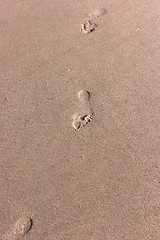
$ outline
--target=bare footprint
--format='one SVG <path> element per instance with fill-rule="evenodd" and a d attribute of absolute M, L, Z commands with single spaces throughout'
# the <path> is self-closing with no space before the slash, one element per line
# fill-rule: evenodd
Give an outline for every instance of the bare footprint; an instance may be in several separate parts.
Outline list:
<path fill-rule="evenodd" d="M 72 122 L 73 127 L 77 130 L 81 127 L 82 127 L 89 123 L 92 119 L 92 113 L 90 105 L 90 93 L 88 91 L 82 90 L 78 93 L 78 97 L 80 101 L 80 113 L 78 113 L 74 114 L 73 119 L 73 124 Z"/>
<path fill-rule="evenodd" d="M 16 223 L 14 228 L 17 235 L 23 236 L 24 235 L 31 229 L 32 225 L 32 221 L 30 217 L 25 216 L 25 217 L 20 218 Z"/>
<path fill-rule="evenodd" d="M 105 23 L 101 21 L 101 17 L 102 17 L 107 13 L 105 9 L 97 9 L 89 14 L 88 15 L 88 19 L 83 22 L 81 26 L 81 31 L 85 32 L 83 33 L 88 33 L 92 32 L 98 28 L 102 28 L 103 27 Z"/>
<path fill-rule="evenodd" d="M 6 233 L 2 236 L 3 238 L 1 239 L 6 240 L 18 240 L 22 239 L 23 236 L 31 229 L 32 225 L 32 221 L 30 217 L 25 216 L 21 218 L 16 222 L 15 226 L 12 227 L 11 230 Z"/>

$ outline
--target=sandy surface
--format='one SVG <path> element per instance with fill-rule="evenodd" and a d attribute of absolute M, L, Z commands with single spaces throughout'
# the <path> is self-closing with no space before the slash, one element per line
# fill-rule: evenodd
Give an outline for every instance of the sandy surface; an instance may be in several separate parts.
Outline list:
<path fill-rule="evenodd" d="M 0 0 L 0 138 L 0 240 L 7 240 L 158 240 L 160 236 L 159 201 L 159 125 L 159 94 L 160 90 L 159 81 L 159 48 L 160 44 L 159 23 L 160 2 L 156 0 L 130 0 L 126 1 L 78 0 L 26 0 Z M 22 217 L 33 220 L 33 224 L 29 231 L 29 223 L 20 223 Z M 15 231 L 17 220 L 23 233 L 18 235 Z M 84 98 L 78 93 L 83 90 Z"/>

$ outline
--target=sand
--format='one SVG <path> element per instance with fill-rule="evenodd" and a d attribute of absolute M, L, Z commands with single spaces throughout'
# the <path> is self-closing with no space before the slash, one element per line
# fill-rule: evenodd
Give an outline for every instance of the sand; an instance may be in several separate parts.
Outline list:
<path fill-rule="evenodd" d="M 159 156 L 159 104 L 160 100 L 159 75 L 159 18 L 160 2 L 156 0 L 127 0 L 102 0 L 33 0 L 0 0 L 0 7 L 0 113 L 0 240 L 155 240 L 160 239 L 159 179 L 160 175 Z M 19 225 L 21 230 L 16 230 Z"/>

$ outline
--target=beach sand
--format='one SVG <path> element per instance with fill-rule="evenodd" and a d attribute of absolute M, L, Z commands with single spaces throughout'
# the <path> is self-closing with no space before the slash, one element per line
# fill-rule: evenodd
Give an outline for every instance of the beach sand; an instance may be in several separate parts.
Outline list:
<path fill-rule="evenodd" d="M 17 0 L 0 0 L 0 7 L 0 147 L 0 240 L 158 240 L 160 236 L 159 184 L 160 180 L 159 151 L 159 105 L 160 99 L 159 72 L 159 49 L 160 43 L 159 24 L 160 2 L 156 0 L 127 0 L 80 0 L 29 0 L 25 1 Z"/>

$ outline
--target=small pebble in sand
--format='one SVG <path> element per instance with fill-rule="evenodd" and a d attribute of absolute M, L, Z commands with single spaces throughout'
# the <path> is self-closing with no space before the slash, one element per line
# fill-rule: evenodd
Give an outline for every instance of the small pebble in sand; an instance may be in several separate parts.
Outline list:
<path fill-rule="evenodd" d="M 96 29 L 97 25 L 95 23 L 91 23 L 93 22 L 86 20 L 88 21 L 86 21 L 82 24 L 81 29 L 84 33 L 88 33 L 92 32 Z"/>

